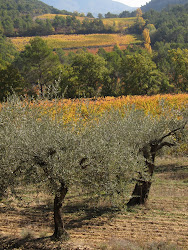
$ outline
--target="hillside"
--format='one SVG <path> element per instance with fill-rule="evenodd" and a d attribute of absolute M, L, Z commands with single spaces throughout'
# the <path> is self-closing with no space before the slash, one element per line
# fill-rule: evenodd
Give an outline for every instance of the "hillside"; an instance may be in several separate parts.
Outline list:
<path fill-rule="evenodd" d="M 33 31 L 35 30 L 40 26 L 42 30 L 46 29 L 51 30 L 51 26 L 50 28 L 47 22 L 42 24 L 34 22 L 33 17 L 43 14 L 47 13 L 58 14 L 69 14 L 71 13 L 65 11 L 61 11 L 38 0 L 0 0 L 0 34 L 2 33 L 3 35 L 8 36 L 23 35 L 27 32 L 31 35 L 36 35 L 37 33 Z"/>
<path fill-rule="evenodd" d="M 150 24 L 154 24 L 157 30 L 152 34 L 151 35 L 152 44 L 153 44 L 157 41 L 159 41 L 167 43 L 175 43 L 182 44 L 182 46 L 187 46 L 188 40 L 188 31 L 187 27 L 188 23 L 188 4 L 187 4 L 180 6 L 176 5 L 163 10 L 160 12 L 155 11 L 151 10 L 147 12 L 143 15 L 144 19 L 148 20 Z"/>
<path fill-rule="evenodd" d="M 17 16 L 22 14 L 25 15 L 25 14 L 34 15 L 48 13 L 57 13 L 61 12 L 59 11 L 53 7 L 46 4 L 38 0 L 0 0 L 0 13 L 5 12 L 11 17 L 16 15 Z"/>
<path fill-rule="evenodd" d="M 44 3 L 38 0 L 0 0 L 0 34 L 2 33 L 3 35 L 8 36 L 19 35 L 17 34 L 22 35 L 29 30 L 34 28 L 35 24 L 33 21 L 33 17 L 39 15 L 47 13 L 52 13 L 54 14 L 63 13 L 59 10 L 55 9 L 55 8 Z"/>
<path fill-rule="evenodd" d="M 119 21 L 113 20 L 110 24 L 104 25 L 102 19 L 94 19 L 86 18 L 78 13 L 76 16 L 71 12 L 64 10 L 59 10 L 42 2 L 38 0 L 19 0 L 15 1 L 11 0 L 0 0 L 0 33 L 8 37 L 29 36 L 40 36 L 58 34 L 79 34 L 108 33 L 112 33 L 122 31 L 126 29 L 130 26 L 130 22 L 126 25 L 122 17 Z M 48 16 L 52 15 L 54 17 L 53 20 L 48 18 L 40 18 L 45 14 Z M 109 10 L 105 10 L 108 11 L 109 17 L 110 17 L 116 14 L 110 14 Z M 110 0 L 106 0 L 106 3 Z M 131 13 L 127 11 L 127 13 Z M 59 16 L 55 15 L 59 14 Z"/>
<path fill-rule="evenodd" d="M 104 13 L 110 12 L 114 13 L 118 13 L 118 14 L 125 10 L 130 11 L 132 11 L 137 8 L 130 7 L 126 5 L 115 1 L 109 0 L 41 0 L 46 4 L 54 6 L 56 8 L 65 10 L 73 12 L 75 11 L 87 13 L 90 12 L 96 15 L 99 13 L 106 14 Z"/>
<path fill-rule="evenodd" d="M 158 11 L 160 11 L 166 7 L 170 5 L 180 4 L 184 4 L 188 3 L 188 0 L 152 0 L 148 3 L 145 3 L 147 4 L 141 7 L 141 8 L 143 12 L 146 12 L 151 9 Z"/>

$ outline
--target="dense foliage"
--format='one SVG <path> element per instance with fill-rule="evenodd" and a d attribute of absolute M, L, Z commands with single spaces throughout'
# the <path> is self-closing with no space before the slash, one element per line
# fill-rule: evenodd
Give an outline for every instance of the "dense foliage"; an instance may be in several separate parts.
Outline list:
<path fill-rule="evenodd" d="M 1 13 L 7 14 L 11 17 L 15 16 L 19 16 L 20 14 L 24 15 L 25 14 L 30 14 L 33 16 L 38 14 L 47 13 L 57 13 L 58 11 L 58 10 L 40 1 L 36 0 L 15 0 L 17 1 L 11 0 L 0 0 L 0 7 Z"/>
<path fill-rule="evenodd" d="M 0 34 L 0 69 L 5 67 L 8 63 L 11 63 L 14 59 L 14 58 L 17 53 L 17 52 L 12 43 L 7 39 Z"/>
<path fill-rule="evenodd" d="M 74 33 L 79 34 L 86 33 L 84 34 L 99 33 L 106 33 L 115 32 L 115 27 L 111 26 L 105 27 L 102 20 L 98 19 L 91 19 L 85 18 L 82 22 L 73 15 L 67 15 L 66 17 L 57 15 L 53 21 L 48 19 L 44 20 L 37 18 L 34 20 L 29 16 L 26 17 L 24 21 L 20 21 L 20 20 L 13 22 L 7 19 L 0 24 L 0 30 L 4 35 L 9 36 L 33 36 L 40 35 L 61 34 L 70 34 Z"/>
<path fill-rule="evenodd" d="M 81 22 L 76 16 L 83 16 L 77 12 L 72 13 L 64 10 L 62 11 L 53 8 L 37 0 L 33 1 L 23 0 L 15 1 L 11 0 L 1 1 L 0 2 L 0 32 L 7 36 L 27 36 L 46 35 L 58 33 L 105 33 L 114 32 L 114 26 L 105 27 L 101 19 L 88 19 L 93 17 L 91 13 L 88 13 L 86 18 Z M 46 13 L 59 14 L 63 14 L 66 16 L 56 16 L 54 20 L 47 19 L 43 20 L 36 17 Z"/>
<path fill-rule="evenodd" d="M 25 49 L 15 61 L 14 64 L 24 78 L 26 83 L 28 83 L 31 89 L 32 85 L 37 83 L 41 92 L 42 95 L 43 91 L 43 85 L 47 86 L 51 83 L 52 83 L 55 77 L 55 75 L 58 70 L 58 57 L 49 49 L 47 45 L 41 38 L 37 37 L 30 41 L 30 45 L 26 45 Z"/>

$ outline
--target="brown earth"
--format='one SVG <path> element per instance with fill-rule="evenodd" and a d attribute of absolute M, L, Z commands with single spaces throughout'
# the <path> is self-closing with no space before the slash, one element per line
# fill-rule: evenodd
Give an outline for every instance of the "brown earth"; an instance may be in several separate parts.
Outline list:
<path fill-rule="evenodd" d="M 113 209 L 106 203 L 102 202 L 95 208 L 91 206 L 89 201 L 85 198 L 71 194 L 67 198 L 63 209 L 64 213 L 65 226 L 70 235 L 70 240 L 66 242 L 55 242 L 51 240 L 50 236 L 53 232 L 53 227 L 52 200 L 47 194 L 41 193 L 33 193 L 26 190 L 21 201 L 14 198 L 4 200 L 0 205 L 0 249 L 127 249 L 162 249 L 188 249 L 188 158 L 182 158 L 180 159 L 158 159 L 158 164 L 149 199 L 146 206 L 137 207 L 132 209 L 125 209 L 120 211 Z"/>

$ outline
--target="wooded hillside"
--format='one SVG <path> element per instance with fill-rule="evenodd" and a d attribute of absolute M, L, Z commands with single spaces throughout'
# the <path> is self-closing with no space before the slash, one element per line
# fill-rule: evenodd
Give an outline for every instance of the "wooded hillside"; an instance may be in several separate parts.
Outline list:
<path fill-rule="evenodd" d="M 56 14 L 61 13 L 68 14 L 68 12 L 62 12 L 40 1 L 36 0 L 0 0 L 0 34 L 2 33 L 7 36 L 11 36 L 16 34 L 18 32 L 22 33 L 19 35 L 23 35 L 24 32 L 30 30 L 34 25 L 33 17 L 39 15 L 47 13 L 51 13 Z"/>
<path fill-rule="evenodd" d="M 147 5 L 142 6 L 141 10 L 145 12 L 151 9 L 158 11 L 160 11 L 165 8 L 169 6 L 169 5 L 184 4 L 188 3 L 188 1 L 186 0 L 152 0 L 148 3 L 145 4 Z"/>

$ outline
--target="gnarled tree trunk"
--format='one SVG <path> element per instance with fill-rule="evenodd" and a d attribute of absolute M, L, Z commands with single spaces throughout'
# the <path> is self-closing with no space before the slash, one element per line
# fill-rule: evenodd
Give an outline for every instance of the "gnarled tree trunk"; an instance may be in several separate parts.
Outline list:
<path fill-rule="evenodd" d="M 146 145 L 141 149 L 140 148 L 140 153 L 142 153 L 145 159 L 146 167 L 147 165 L 148 180 L 143 179 L 141 174 L 136 184 L 131 197 L 128 203 L 127 204 L 128 207 L 138 205 L 145 204 L 148 198 L 149 193 L 152 182 L 152 178 L 155 167 L 154 163 L 157 151 L 161 149 L 165 146 L 171 147 L 176 145 L 175 143 L 163 142 L 164 139 L 172 135 L 176 135 L 176 132 L 179 130 L 184 129 L 186 124 L 183 126 L 175 129 L 171 131 L 167 134 L 160 138 L 152 141 Z"/>
<path fill-rule="evenodd" d="M 34 158 L 34 162 L 42 168 L 46 176 L 48 176 L 48 178 L 52 186 L 54 186 L 57 190 L 57 192 L 54 199 L 54 224 L 55 228 L 54 233 L 52 237 L 56 239 L 61 239 L 66 240 L 70 237 L 69 236 L 64 227 L 64 223 L 62 219 L 61 212 L 62 204 L 66 195 L 68 191 L 68 189 L 65 184 L 63 180 L 59 180 L 60 184 L 60 188 L 58 190 L 57 183 L 54 177 L 53 176 L 50 172 L 48 168 L 48 164 L 47 161 L 44 160 L 39 157 L 40 156 L 35 155 Z M 55 150 L 51 149 L 50 149 L 48 153 L 47 157 L 54 155 L 56 152 Z"/>
<path fill-rule="evenodd" d="M 132 194 L 131 198 L 127 204 L 128 207 L 138 205 L 145 204 L 145 203 L 148 198 L 149 193 L 152 182 L 151 181 L 153 175 L 154 167 L 155 167 L 154 164 L 148 163 L 147 164 L 149 169 L 148 172 L 150 172 L 150 176 L 148 181 L 139 179 L 136 184 Z"/>
<path fill-rule="evenodd" d="M 66 187 L 64 182 L 61 182 L 61 186 L 58 191 L 56 195 L 55 194 L 54 205 L 54 220 L 55 228 L 54 232 L 53 237 L 57 239 L 61 239 L 60 238 L 65 240 L 69 238 L 68 234 L 65 229 L 64 227 L 64 223 L 62 219 L 61 212 L 62 204 L 66 195 L 68 191 L 67 187 Z"/>

